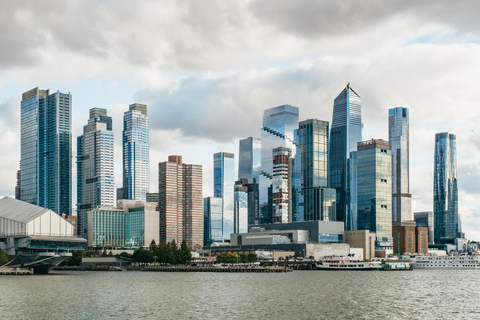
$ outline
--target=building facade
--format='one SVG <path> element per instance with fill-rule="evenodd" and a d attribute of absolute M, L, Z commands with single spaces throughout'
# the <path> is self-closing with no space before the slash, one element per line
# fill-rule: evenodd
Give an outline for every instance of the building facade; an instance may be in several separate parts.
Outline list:
<path fill-rule="evenodd" d="M 369 260 L 375 257 L 375 232 L 368 230 L 350 230 L 345 232 L 345 238 L 344 242 L 349 244 L 351 248 L 363 248 L 363 255 L 364 259 Z"/>
<path fill-rule="evenodd" d="M 458 211 L 458 198 L 457 175 L 456 140 L 456 135 L 445 132 L 443 133 L 437 133 L 435 137 L 434 181 L 434 188 L 433 192 L 434 200 L 434 242 L 437 244 L 441 238 L 463 238 L 461 228 L 460 217 Z"/>
<path fill-rule="evenodd" d="M 297 157 L 300 153 L 301 165 L 301 190 L 303 206 L 303 220 L 307 221 L 314 220 L 336 221 L 336 190 L 332 188 L 328 188 L 328 155 L 329 133 L 329 122 L 315 119 L 310 119 L 299 122 L 298 139 L 298 145 Z"/>
<path fill-rule="evenodd" d="M 84 125 L 83 134 L 77 138 L 77 206 L 78 230 L 80 237 L 87 238 L 88 234 L 87 216 L 87 212 L 98 206 L 114 206 L 115 202 L 114 187 L 114 137 L 112 129 L 112 118 L 107 116 L 107 109 L 94 108 L 90 110 L 90 117 L 87 125 Z"/>
<path fill-rule="evenodd" d="M 393 222 L 409 221 L 413 220 L 411 204 L 411 195 L 409 192 L 409 109 L 404 107 L 389 108 L 389 140 L 392 146 L 392 214 Z"/>
<path fill-rule="evenodd" d="M 145 201 L 149 188 L 149 119 L 147 113 L 147 106 L 142 104 L 135 103 L 129 106 L 129 111 L 124 113 L 123 144 L 123 199 L 140 200 Z"/>
<path fill-rule="evenodd" d="M 88 246 L 93 247 L 97 246 L 104 247 L 121 247 L 138 248 L 150 245 L 153 239 L 157 244 L 159 241 L 159 218 L 158 213 L 155 209 L 157 203 L 146 203 L 142 201 L 128 200 L 120 200 L 117 207 L 99 207 L 88 211 Z"/>
<path fill-rule="evenodd" d="M 334 101 L 333 116 L 330 134 L 329 163 L 329 168 L 328 175 L 329 186 L 337 190 L 336 209 L 337 221 L 344 221 L 345 225 L 349 225 L 349 221 L 348 211 L 349 201 L 348 197 L 349 165 L 350 152 L 357 150 L 357 143 L 362 141 L 362 134 L 363 126 L 361 116 L 361 98 L 348 84 L 344 90 L 336 97 Z"/>
<path fill-rule="evenodd" d="M 376 247 L 392 247 L 392 213 L 391 172 L 391 143 L 380 139 L 375 140 L 371 140 L 358 143 L 357 162 L 358 160 L 357 181 L 358 230 L 369 230 L 376 233 Z"/>
<path fill-rule="evenodd" d="M 428 229 L 425 227 L 418 227 L 414 221 L 405 221 L 401 222 L 395 222 L 393 226 L 393 253 L 398 254 L 410 253 L 427 254 L 428 252 Z"/>
<path fill-rule="evenodd" d="M 417 226 L 422 227 L 427 227 L 428 231 L 428 244 L 432 245 L 433 243 L 434 245 L 434 221 L 433 212 L 431 211 L 428 211 L 424 212 L 415 212 L 414 215 L 414 219 L 416 223 Z"/>
<path fill-rule="evenodd" d="M 234 153 L 219 152 L 214 154 L 214 197 L 222 198 L 223 202 L 222 206 L 223 234 L 224 240 L 230 239 L 230 234 L 234 232 L 234 186 L 235 182 L 234 175 Z"/>
<path fill-rule="evenodd" d="M 249 137 L 239 141 L 239 152 L 238 175 L 238 180 L 247 179 L 248 183 L 259 183 L 259 176 L 261 168 L 261 140 L 257 138 Z"/>
<path fill-rule="evenodd" d="M 50 209 L 60 215 L 64 214 L 71 215 L 72 199 L 72 135 L 71 131 L 72 95 L 58 92 L 51 94 L 49 89 L 43 90 L 37 87 L 22 94 L 21 109 L 21 155 L 20 170 L 21 178 L 20 184 L 21 188 L 20 192 L 21 200 L 41 207 Z"/>
<path fill-rule="evenodd" d="M 169 156 L 166 162 L 159 163 L 159 196 L 158 209 L 160 217 L 160 241 L 167 242 L 171 242 L 174 240 L 179 245 L 184 239 L 191 250 L 203 247 L 203 211 L 202 188 L 202 165 L 184 164 L 181 156 Z"/>
<path fill-rule="evenodd" d="M 248 187 L 242 185 L 241 181 L 237 181 L 235 185 L 234 192 L 234 233 L 244 233 L 248 232 Z"/>

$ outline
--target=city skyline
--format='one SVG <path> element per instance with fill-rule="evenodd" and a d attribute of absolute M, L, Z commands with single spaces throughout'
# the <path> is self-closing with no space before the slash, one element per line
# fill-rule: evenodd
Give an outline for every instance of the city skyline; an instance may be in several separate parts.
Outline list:
<path fill-rule="evenodd" d="M 20 102 L 22 93 L 36 86 L 72 93 L 72 137 L 79 136 L 91 107 L 106 108 L 114 121 L 115 151 L 115 187 L 121 187 L 121 138 L 122 116 L 131 101 L 148 104 L 151 123 L 150 192 L 155 192 L 158 184 L 157 165 L 170 154 L 182 154 L 187 163 L 203 164 L 204 196 L 213 196 L 213 175 L 212 154 L 221 151 L 237 153 L 239 138 L 260 137 L 262 111 L 286 103 L 300 108 L 300 121 L 315 118 L 332 123 L 333 98 L 349 81 L 362 98 L 363 139 L 388 139 L 387 109 L 399 106 L 409 107 L 410 113 L 410 189 L 413 212 L 433 211 L 433 165 L 435 133 L 451 132 L 457 135 L 459 210 L 464 231 L 469 238 L 480 239 L 479 189 L 476 184 L 480 175 L 480 139 L 476 127 L 480 119 L 474 103 L 480 97 L 474 86 L 479 73 L 480 44 L 475 4 L 458 6 L 440 1 L 437 7 L 419 4 L 411 8 L 393 2 L 372 16 L 373 10 L 362 10 L 363 4 L 348 3 L 342 13 L 337 3 L 304 2 L 275 4 L 253 2 L 232 4 L 209 3 L 207 11 L 217 13 L 212 25 L 204 15 L 193 16 L 198 4 L 183 4 L 189 11 L 172 4 L 168 10 L 138 4 L 111 8 L 111 21 L 98 21 L 95 14 L 101 4 L 76 4 L 83 15 L 81 20 L 68 3 L 53 7 L 46 4 L 39 7 L 8 3 L 5 9 L 12 13 L 3 22 L 6 29 L 22 30 L 24 37 L 7 37 L 0 55 L 0 115 L 2 149 L 0 175 L 0 195 L 14 195 L 15 176 L 20 158 Z M 71 28 L 62 29 L 42 18 L 44 10 L 54 12 L 70 22 Z M 307 13 L 317 11 L 338 13 L 319 21 Z M 164 22 L 148 17 L 159 12 L 171 12 Z M 32 19 L 19 19 L 15 12 L 27 14 Z M 82 26 L 85 37 L 79 37 L 77 28 Z M 338 16 L 351 18 L 347 26 Z M 157 30 L 167 30 L 177 30 L 170 35 Z M 76 179 L 76 164 L 71 171 Z M 76 140 L 71 148 L 76 151 Z M 124 20 L 126 11 L 130 19 Z M 185 28 L 175 28 L 180 23 Z"/>

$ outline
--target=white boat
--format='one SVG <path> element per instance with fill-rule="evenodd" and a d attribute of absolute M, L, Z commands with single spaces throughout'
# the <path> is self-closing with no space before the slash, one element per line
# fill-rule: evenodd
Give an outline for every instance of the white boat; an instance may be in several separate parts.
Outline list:
<path fill-rule="evenodd" d="M 334 270 L 353 271 L 357 270 L 360 271 L 379 270 L 381 269 L 381 265 L 380 261 L 371 261 L 355 260 L 348 257 L 327 257 L 321 260 L 321 264 L 317 264 L 316 266 L 318 270 Z"/>
<path fill-rule="evenodd" d="M 415 256 L 414 269 L 426 269 L 430 268 L 447 269 L 480 269 L 480 256 L 476 255 L 462 255 L 458 256 Z"/>

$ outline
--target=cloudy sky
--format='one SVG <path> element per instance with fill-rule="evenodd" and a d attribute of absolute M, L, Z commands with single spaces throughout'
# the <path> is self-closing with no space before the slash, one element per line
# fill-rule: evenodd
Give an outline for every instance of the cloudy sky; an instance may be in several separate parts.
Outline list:
<path fill-rule="evenodd" d="M 331 121 L 334 97 L 349 83 L 361 97 L 365 139 L 378 138 L 388 139 L 388 109 L 397 106 L 410 107 L 410 187 L 415 211 L 433 210 L 433 161 L 435 133 L 446 131 L 456 133 L 458 150 L 459 205 L 464 229 L 468 238 L 480 240 L 480 104 L 480 92 L 477 81 L 480 75 L 480 3 L 473 1 L 334 1 L 293 0 L 196 1 L 16 1 L 0 0 L 0 138 L 2 150 L 0 154 L 0 196 L 14 194 L 15 177 L 20 157 L 20 107 L 21 93 L 35 87 L 71 93 L 73 97 L 73 144 L 87 121 L 89 107 L 103 107 L 114 119 L 117 188 L 121 185 L 121 134 L 123 113 L 132 102 L 146 103 L 149 107 L 151 142 L 151 192 L 158 191 L 157 164 L 172 154 L 183 154 L 184 162 L 202 164 L 204 168 L 204 196 L 212 195 L 213 153 L 219 151 L 238 152 L 238 139 L 250 136 L 260 137 L 261 117 L 264 109 L 288 103 L 300 108 L 300 119 L 316 118 Z"/>

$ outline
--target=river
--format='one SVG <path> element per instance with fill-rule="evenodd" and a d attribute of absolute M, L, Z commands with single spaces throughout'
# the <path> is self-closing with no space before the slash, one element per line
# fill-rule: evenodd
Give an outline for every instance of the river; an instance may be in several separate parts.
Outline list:
<path fill-rule="evenodd" d="M 480 309 L 477 299 L 480 293 L 480 270 L 415 270 L 391 272 L 371 271 L 297 271 L 280 274 L 248 273 L 194 273 L 54 271 L 48 275 L 18 276 L 0 276 L 0 319 L 209 319 L 435 319 L 480 319 Z"/>

